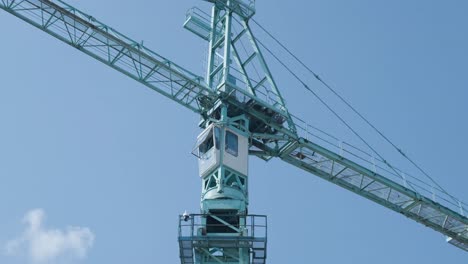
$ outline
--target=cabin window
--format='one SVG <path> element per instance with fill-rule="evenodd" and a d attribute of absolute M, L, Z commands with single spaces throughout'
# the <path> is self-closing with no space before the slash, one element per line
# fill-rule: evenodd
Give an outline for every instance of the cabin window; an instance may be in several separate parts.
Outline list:
<path fill-rule="evenodd" d="M 205 156 L 205 155 L 209 150 L 213 148 L 214 144 L 213 137 L 213 131 L 206 131 L 198 140 L 198 153 L 199 157 Z"/>
<path fill-rule="evenodd" d="M 226 152 L 237 157 L 238 155 L 238 136 L 235 134 L 229 131 L 226 131 L 226 149 L 225 147 Z"/>
<path fill-rule="evenodd" d="M 203 141 L 199 146 L 199 155 L 202 156 L 206 153 L 214 146 L 213 137 L 212 133 L 210 133 Z"/>
<path fill-rule="evenodd" d="M 214 133 L 215 141 L 215 145 L 216 149 L 220 149 L 220 128 L 218 127 L 214 127 Z"/>

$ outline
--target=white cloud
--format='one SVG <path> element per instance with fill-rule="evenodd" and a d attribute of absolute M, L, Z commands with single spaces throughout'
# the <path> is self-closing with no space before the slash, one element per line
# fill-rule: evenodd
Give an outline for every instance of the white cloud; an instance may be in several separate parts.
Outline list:
<path fill-rule="evenodd" d="M 21 255 L 26 254 L 33 263 L 51 263 L 62 257 L 82 259 L 86 257 L 88 251 L 93 245 L 95 236 L 89 228 L 77 227 L 68 227 L 64 230 L 56 229 L 48 229 L 44 227 L 45 212 L 41 209 L 36 209 L 28 212 L 24 217 L 23 222 L 26 226 L 24 232 L 18 237 L 7 242 L 5 246 L 6 255 Z"/>

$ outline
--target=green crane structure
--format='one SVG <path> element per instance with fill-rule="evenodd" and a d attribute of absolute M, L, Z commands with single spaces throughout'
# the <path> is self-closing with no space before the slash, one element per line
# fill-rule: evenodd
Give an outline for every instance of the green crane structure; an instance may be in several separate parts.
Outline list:
<path fill-rule="evenodd" d="M 358 150 L 344 146 L 336 146 L 311 132 L 311 127 L 289 113 L 284 101 L 249 25 L 249 21 L 255 13 L 254 1 L 238 0 L 209 0 L 213 5 L 211 15 L 193 7 L 187 14 L 184 27 L 209 43 L 207 72 L 205 78 L 196 75 L 115 30 L 94 18 L 61 1 L 39 0 L 0 0 L 0 8 L 178 103 L 201 116 L 200 128 L 204 130 L 198 137 L 194 153 L 199 159 L 199 173 L 202 180 L 201 214 L 185 214 L 180 216 L 179 229 L 180 263 L 265 263 L 267 238 L 266 225 L 266 216 L 248 214 L 248 156 L 256 156 L 266 161 L 277 158 L 366 198 L 427 226 L 445 235 L 448 242 L 468 252 L 468 219 L 465 215 L 463 204 L 447 194 L 443 197 L 437 197 L 407 180 L 403 172 L 395 168 L 385 169 L 385 160 L 372 162 Z"/>

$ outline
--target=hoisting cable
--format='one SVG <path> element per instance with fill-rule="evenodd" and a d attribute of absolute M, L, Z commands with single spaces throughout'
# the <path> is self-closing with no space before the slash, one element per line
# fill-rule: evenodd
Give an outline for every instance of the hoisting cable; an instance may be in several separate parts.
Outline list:
<path fill-rule="evenodd" d="M 384 159 L 385 158 L 381 155 L 355 130 L 328 104 L 313 90 L 295 73 L 265 45 L 261 41 L 257 39 L 258 43 L 274 57 L 289 73 L 303 85 L 305 89 L 312 93 L 323 105 L 331 112 L 356 136 L 371 150 L 391 169 L 393 170 L 395 174 L 401 177 L 400 173 L 388 162 Z M 415 191 L 413 187 L 410 185 L 413 189 Z"/>
<path fill-rule="evenodd" d="M 374 126 L 361 114 L 353 107 L 329 85 L 317 74 L 308 67 L 284 45 L 278 40 L 268 31 L 262 26 L 252 18 L 250 19 L 257 25 L 285 50 L 320 82 L 339 98 L 358 115 L 381 136 L 390 144 L 406 159 L 418 169 L 425 176 L 434 184 L 438 187 L 441 192 L 445 194 L 452 199 L 459 205 L 461 204 L 466 205 L 464 202 L 462 202 L 450 194 L 443 188 L 427 173 L 417 164 L 400 149 L 381 132 Z M 270 50 L 257 38 L 254 37 L 283 67 L 297 79 L 302 83 L 304 87 L 316 97 L 342 122 L 362 141 L 377 155 L 379 156 L 381 160 L 401 178 L 403 178 L 391 164 L 389 163 L 378 153 L 353 129 L 328 105 L 295 74 Z M 234 17 L 235 21 L 242 24 L 239 20 Z M 411 183 L 410 185 L 413 190 L 417 192 L 413 187 Z M 224 4 L 229 10 L 230 8 Z"/>
<path fill-rule="evenodd" d="M 388 143 L 401 155 L 406 159 L 414 166 L 444 193 L 457 202 L 459 201 L 451 195 L 443 188 L 424 170 L 414 161 L 400 148 L 394 143 L 378 129 L 366 118 L 355 108 L 326 82 L 315 72 L 309 67 L 293 53 L 281 42 L 275 37 L 266 29 L 262 25 L 252 18 L 251 20 L 281 47 L 321 83 L 343 102 L 347 106 L 356 114 L 377 133 Z M 292 70 L 286 67 L 286 65 L 270 50 L 262 43 L 260 44 L 281 64 L 297 79 L 304 85 L 304 87 L 316 97 L 336 116 L 357 136 L 377 155 L 380 156 L 367 142 L 352 129 L 349 125 L 345 123 L 343 119 L 337 115 L 337 113 L 330 108 L 321 98 L 300 79 L 297 75 L 292 73 Z M 382 158 L 381 158 L 384 162 L 394 170 L 391 165 Z"/>

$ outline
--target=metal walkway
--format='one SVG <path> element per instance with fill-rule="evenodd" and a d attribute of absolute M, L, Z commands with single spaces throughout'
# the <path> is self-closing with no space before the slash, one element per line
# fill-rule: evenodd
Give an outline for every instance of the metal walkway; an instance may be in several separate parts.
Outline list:
<path fill-rule="evenodd" d="M 258 215 L 254 215 L 240 216 L 245 220 L 245 225 L 241 224 L 238 228 L 240 232 L 228 233 L 223 234 L 217 233 L 214 234 L 206 233 L 206 229 L 211 228 L 204 223 L 208 215 L 191 215 L 187 221 L 184 221 L 183 216 L 180 216 L 179 225 L 179 238 L 180 258 L 182 264 L 187 264 L 200 263 L 195 258 L 205 258 L 204 263 L 210 263 L 211 260 L 214 263 L 239 263 L 236 254 L 240 250 L 247 250 L 250 254 L 250 264 L 266 264 L 267 230 L 266 216 Z"/>

